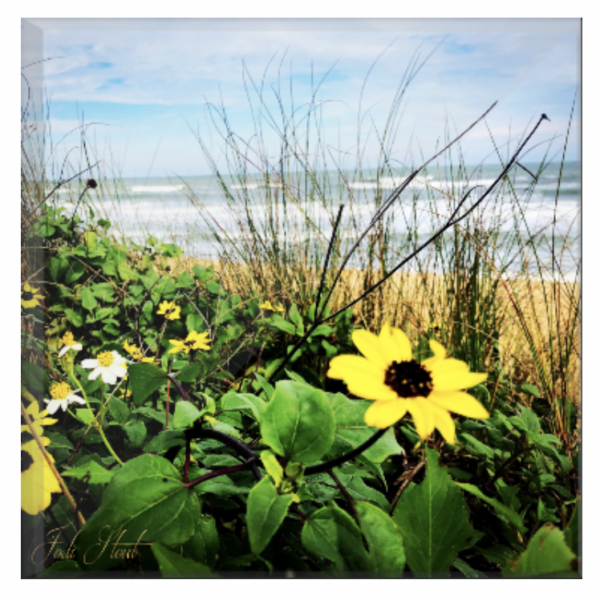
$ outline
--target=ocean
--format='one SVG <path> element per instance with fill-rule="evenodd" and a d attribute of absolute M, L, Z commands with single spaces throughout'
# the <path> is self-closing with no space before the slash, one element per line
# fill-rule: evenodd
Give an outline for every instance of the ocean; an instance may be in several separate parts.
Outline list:
<path fill-rule="evenodd" d="M 259 230 L 266 239 L 276 237 L 281 249 L 293 252 L 294 245 L 313 240 L 317 252 L 324 254 L 339 205 L 345 205 L 339 232 L 344 252 L 371 220 L 378 204 L 385 200 L 405 178 L 406 174 L 382 175 L 373 170 L 363 170 L 361 174 L 316 173 L 316 181 L 301 173 L 288 175 L 286 188 L 274 177 L 268 181 L 259 176 L 229 177 L 224 179 L 227 192 L 215 176 L 104 180 L 100 189 L 90 190 L 77 213 L 85 219 L 91 218 L 87 206 L 91 206 L 96 216 L 110 220 L 120 235 L 141 244 L 151 235 L 162 241 L 174 243 L 182 247 L 186 255 L 201 258 L 218 258 L 220 249 L 210 228 L 217 232 L 223 245 L 234 259 L 249 250 Z M 464 232 L 480 234 L 491 230 L 497 233 L 484 249 L 498 268 L 509 277 L 528 265 L 534 276 L 539 275 L 539 263 L 543 263 L 542 276 L 551 276 L 553 263 L 559 266 L 561 280 L 574 280 L 579 278 L 581 217 L 581 163 L 569 162 L 560 167 L 559 163 L 548 163 L 536 182 L 526 170 L 518 166 L 487 196 L 462 225 Z M 386 242 L 393 251 L 389 254 L 392 268 L 406 252 L 407 243 L 423 242 L 443 226 L 467 190 L 476 186 L 458 215 L 476 203 L 502 170 L 498 164 L 466 168 L 461 174 L 445 169 L 430 168 L 414 180 L 386 213 L 384 220 L 388 233 Z M 59 189 L 52 199 L 55 204 L 64 206 L 71 215 L 82 186 L 74 183 Z M 348 266 L 361 268 L 364 255 L 358 251 Z M 530 172 L 536 173 L 540 165 L 523 163 Z M 254 222 L 254 230 L 248 226 L 249 218 Z M 412 270 L 415 266 L 408 263 L 405 269 Z"/>

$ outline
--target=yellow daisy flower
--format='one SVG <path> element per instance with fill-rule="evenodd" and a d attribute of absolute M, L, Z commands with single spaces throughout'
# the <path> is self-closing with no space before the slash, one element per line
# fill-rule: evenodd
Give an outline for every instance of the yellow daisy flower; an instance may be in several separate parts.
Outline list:
<path fill-rule="evenodd" d="M 60 485 L 45 459 L 35 440 L 31 440 L 21 446 L 21 509 L 31 515 L 36 515 L 51 504 L 51 493 L 61 493 Z M 47 438 L 41 438 L 43 445 L 47 446 L 51 441 Z"/>
<path fill-rule="evenodd" d="M 447 351 L 435 339 L 429 342 L 434 356 L 419 363 L 413 359 L 410 341 L 403 331 L 391 327 L 386 323 L 378 336 L 365 330 L 355 330 L 351 339 L 364 356 L 343 355 L 332 358 L 327 376 L 331 378 L 344 380 L 352 394 L 376 402 L 364 413 L 367 425 L 383 429 L 400 420 L 407 412 L 411 413 L 418 434 L 424 440 L 437 428 L 449 444 L 455 444 L 455 425 L 448 412 L 460 414 L 468 417 L 484 419 L 489 417 L 487 410 L 473 397 L 461 390 L 474 386 L 486 380 L 487 374 L 470 372 L 467 363 L 447 357 Z"/>
<path fill-rule="evenodd" d="M 159 303 L 159 309 L 156 313 L 160 315 L 164 315 L 166 319 L 171 320 L 176 320 L 180 318 L 180 314 L 181 308 L 173 302 L 166 301 Z"/>
<path fill-rule="evenodd" d="M 39 301 L 43 299 L 43 295 L 37 293 L 39 290 L 39 288 L 32 288 L 26 281 L 21 292 L 21 306 L 24 308 L 32 308 L 37 306 L 41 303 Z"/>
<path fill-rule="evenodd" d="M 37 435 L 41 437 L 43 434 L 43 426 L 55 424 L 59 420 L 47 417 L 49 411 L 45 410 L 40 412 L 38 402 L 31 402 L 26 411 L 30 417 L 32 424 Z M 22 416 L 21 432 L 30 432 L 30 429 L 24 421 Z"/>
<path fill-rule="evenodd" d="M 210 346 L 207 344 L 211 341 L 208 337 L 208 332 L 200 333 L 193 331 L 190 332 L 185 340 L 176 339 L 168 341 L 174 346 L 167 353 L 173 353 L 184 352 L 189 355 L 190 350 L 210 350 Z"/>
<path fill-rule="evenodd" d="M 74 392 L 69 384 L 65 382 L 56 382 L 50 386 L 50 393 L 52 400 L 44 399 L 44 402 L 48 405 L 47 409 L 50 414 L 54 414 L 61 407 L 63 411 L 67 411 L 69 405 L 75 402 L 81 404 L 85 404 L 85 400 L 80 397 Z"/>
<path fill-rule="evenodd" d="M 125 400 L 131 397 L 133 395 L 132 394 L 131 390 L 127 389 L 125 392 L 125 390 L 121 391 L 119 395 L 116 397 L 122 400 Z"/>
<path fill-rule="evenodd" d="M 123 347 L 128 354 L 133 355 L 140 353 L 140 349 L 134 344 L 129 344 L 126 340 L 123 346 Z"/>
<path fill-rule="evenodd" d="M 260 307 L 259 308 L 264 310 L 268 310 L 276 312 L 284 312 L 284 308 L 279 305 L 278 305 L 274 307 L 269 300 L 267 300 L 258 306 Z"/>
<path fill-rule="evenodd" d="M 67 332 L 61 339 L 63 346 L 59 352 L 59 357 L 61 357 L 65 354 L 71 349 L 77 351 L 82 350 L 82 344 L 75 341 L 72 332 Z"/>

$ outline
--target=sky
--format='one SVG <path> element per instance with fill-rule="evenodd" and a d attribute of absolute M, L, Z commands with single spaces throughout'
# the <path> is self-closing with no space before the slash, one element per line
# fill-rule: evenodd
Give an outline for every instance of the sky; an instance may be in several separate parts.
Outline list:
<path fill-rule="evenodd" d="M 359 147 L 364 166 L 376 167 L 381 141 L 397 93 L 412 66 L 413 76 L 398 104 L 393 135 L 388 138 L 388 149 L 394 165 L 417 164 L 437 151 L 444 140 L 465 129 L 498 100 L 498 105 L 460 144 L 467 164 L 498 163 L 497 148 L 503 160 L 544 112 L 551 120 L 540 127 L 532 145 L 542 142 L 523 161 L 540 161 L 545 154 L 560 161 L 574 98 L 577 102 L 566 158 L 579 160 L 580 21 L 576 19 L 544 19 L 334 20 L 210 21 L 203 20 L 29 19 L 43 29 L 44 81 L 55 160 L 60 164 L 67 152 L 75 168 L 81 157 L 81 123 L 86 123 L 86 139 L 107 172 L 127 177 L 184 177 L 210 174 L 210 167 L 196 137 L 201 136 L 218 166 L 224 167 L 223 114 L 241 146 L 249 143 L 248 158 L 260 150 L 275 162 L 280 153 L 280 132 L 295 121 L 300 142 L 304 138 L 310 101 L 320 108 L 310 116 L 313 127 L 317 116 L 320 135 L 334 164 L 353 169 Z M 258 150 L 257 128 L 263 133 L 263 146 Z"/>

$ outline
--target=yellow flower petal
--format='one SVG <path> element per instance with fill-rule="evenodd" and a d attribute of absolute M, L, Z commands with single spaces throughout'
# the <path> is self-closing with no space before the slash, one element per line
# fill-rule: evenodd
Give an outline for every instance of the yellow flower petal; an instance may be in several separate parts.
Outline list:
<path fill-rule="evenodd" d="M 379 338 L 374 334 L 365 330 L 355 330 L 352 335 L 352 339 L 354 343 L 359 350 L 366 358 L 374 363 L 378 366 L 384 369 L 391 363 L 393 359 L 388 359 L 386 348 Z"/>
<path fill-rule="evenodd" d="M 383 383 L 375 379 L 359 377 L 349 379 L 344 378 L 344 379 L 350 392 L 355 395 L 370 400 L 392 401 L 398 398 L 397 394 Z"/>
<path fill-rule="evenodd" d="M 365 412 L 365 421 L 368 426 L 375 427 L 382 429 L 389 427 L 401 419 L 407 411 L 406 402 L 399 399 L 388 401 L 377 401 Z"/>
<path fill-rule="evenodd" d="M 432 433 L 435 426 L 433 412 L 430 407 L 430 405 L 424 398 L 418 397 L 406 401 L 406 406 L 412 417 L 414 422 L 415 428 L 422 439 L 426 439 Z"/>
<path fill-rule="evenodd" d="M 435 391 L 443 392 L 463 390 L 474 386 L 484 382 L 487 378 L 487 374 L 473 373 L 462 371 L 439 372 L 434 368 L 432 372 L 433 387 Z"/>
<path fill-rule="evenodd" d="M 409 339 L 404 332 L 399 329 L 390 327 L 388 323 L 385 323 L 382 328 L 379 337 L 380 342 L 385 349 L 386 356 L 388 360 L 388 364 L 394 361 L 399 362 L 412 360 L 412 350 Z"/>
<path fill-rule="evenodd" d="M 435 428 L 438 429 L 448 444 L 455 444 L 455 425 L 449 413 L 441 408 L 440 408 L 430 401 L 430 409 L 433 415 Z"/>
<path fill-rule="evenodd" d="M 342 376 L 336 378 L 347 379 L 354 378 L 358 376 L 363 377 L 371 377 L 376 378 L 379 382 L 383 382 L 384 378 L 384 370 L 379 367 L 375 364 L 362 357 L 354 355 L 341 355 L 333 358 L 330 362 L 330 369 L 333 369 Z"/>
<path fill-rule="evenodd" d="M 434 390 L 428 399 L 440 407 L 448 411 L 472 418 L 486 419 L 490 416 L 487 410 L 473 397 L 467 393 L 459 391 L 451 392 L 439 392 Z"/>

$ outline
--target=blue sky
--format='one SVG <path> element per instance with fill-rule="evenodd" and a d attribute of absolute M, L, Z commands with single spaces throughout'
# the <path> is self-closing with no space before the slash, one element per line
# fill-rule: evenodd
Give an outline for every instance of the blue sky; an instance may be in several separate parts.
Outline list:
<path fill-rule="evenodd" d="M 579 83 L 579 20 L 564 20 L 357 20 L 339 23 L 272 21 L 266 25 L 215 21 L 211 28 L 204 22 L 153 21 L 149 28 L 145 21 L 98 20 L 31 20 L 44 27 L 44 66 L 44 83 L 50 103 L 51 125 L 58 159 L 81 142 L 78 132 L 68 133 L 83 121 L 99 123 L 87 128 L 87 136 L 108 172 L 116 168 L 126 177 L 205 175 L 211 172 L 192 130 L 203 136 L 220 165 L 224 146 L 208 116 L 206 102 L 225 107 L 231 129 L 244 140 L 253 142 L 254 126 L 244 81 L 249 88 L 264 81 L 263 114 L 269 109 L 280 127 L 278 96 L 288 117 L 294 108 L 299 121 L 312 94 L 311 81 L 318 82 L 329 72 L 316 95 L 325 143 L 351 166 L 356 153 L 359 108 L 363 116 L 360 141 L 366 166 L 375 166 L 378 154 L 377 132 L 383 131 L 397 89 L 415 51 L 422 60 L 430 55 L 407 89 L 399 110 L 400 118 L 392 150 L 397 164 L 418 162 L 422 153 L 429 157 L 446 136 L 469 125 L 496 100 L 500 102 L 487 119 L 463 141 L 462 150 L 468 163 L 496 162 L 490 131 L 496 143 L 512 149 L 527 127 L 533 125 L 543 111 L 552 119 L 539 130 L 535 143 L 558 136 L 551 147 L 551 156 L 562 150 L 573 100 Z M 566 158 L 579 159 L 579 115 L 577 111 Z M 277 135 L 269 130 L 268 119 L 263 122 L 267 155 L 278 155 Z M 548 147 L 546 143 L 527 156 L 527 160 L 539 160 Z M 257 111 L 261 105 L 251 89 L 251 101 Z"/>

